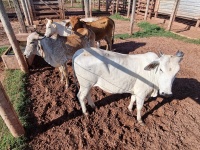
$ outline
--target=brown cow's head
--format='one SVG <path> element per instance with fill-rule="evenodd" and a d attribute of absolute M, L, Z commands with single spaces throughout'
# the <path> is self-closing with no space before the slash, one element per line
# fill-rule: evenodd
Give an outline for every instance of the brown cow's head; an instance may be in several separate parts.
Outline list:
<path fill-rule="evenodd" d="M 79 20 L 82 19 L 78 16 L 73 16 L 68 19 L 70 19 L 70 23 L 72 27 L 73 32 L 74 31 L 77 31 L 78 28 L 82 28 L 83 26 L 82 22 Z"/>

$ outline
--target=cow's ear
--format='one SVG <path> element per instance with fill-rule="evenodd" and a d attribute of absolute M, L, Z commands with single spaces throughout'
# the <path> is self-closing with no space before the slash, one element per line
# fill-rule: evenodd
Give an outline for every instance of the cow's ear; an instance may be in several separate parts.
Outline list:
<path fill-rule="evenodd" d="M 155 68 L 159 65 L 159 62 L 158 61 L 154 61 L 152 62 L 143 69 L 145 70 L 149 70 L 147 71 L 151 70 Z"/>

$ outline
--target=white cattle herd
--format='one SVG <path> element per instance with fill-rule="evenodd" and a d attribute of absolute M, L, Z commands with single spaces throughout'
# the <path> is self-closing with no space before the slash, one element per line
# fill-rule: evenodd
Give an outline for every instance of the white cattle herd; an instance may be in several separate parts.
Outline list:
<path fill-rule="evenodd" d="M 104 50 L 99 48 L 99 46 L 95 47 L 95 41 L 99 41 L 103 39 L 107 41 L 107 49 L 112 50 L 112 47 L 114 35 L 115 24 L 113 20 L 107 17 L 98 18 L 86 18 L 82 19 L 78 17 L 70 17 L 70 19 L 62 22 L 54 22 L 48 18 L 47 20 L 45 36 L 41 36 L 36 31 L 30 34 L 27 39 L 27 43 L 24 54 L 27 58 L 34 54 L 43 57 L 45 61 L 54 67 L 59 67 L 61 75 L 61 81 L 65 80 L 65 85 L 67 89 L 69 85 L 68 79 L 67 62 L 71 58 L 74 72 L 74 76 L 78 81 L 80 88 L 77 95 L 83 112 L 87 116 L 87 109 L 84 100 L 86 99 L 89 105 L 95 109 L 95 105 L 91 98 L 90 92 L 92 87 L 97 86 L 103 90 L 110 93 L 131 93 L 131 100 L 128 108 L 131 112 L 134 103 L 136 100 L 137 116 L 137 120 L 140 124 L 144 124 L 141 118 L 141 110 L 143 106 L 145 98 L 155 97 L 159 94 L 168 97 L 172 95 L 172 85 L 176 75 L 180 68 L 179 64 L 183 57 L 184 53 L 179 51 L 174 55 L 166 55 L 162 54 L 158 57 L 155 53 L 149 52 L 142 54 L 132 55 L 134 54 L 123 54 Z"/>

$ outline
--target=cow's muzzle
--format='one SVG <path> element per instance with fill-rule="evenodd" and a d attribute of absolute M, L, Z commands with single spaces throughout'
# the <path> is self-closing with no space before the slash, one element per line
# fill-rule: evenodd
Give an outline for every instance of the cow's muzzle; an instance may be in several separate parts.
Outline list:
<path fill-rule="evenodd" d="M 163 92 L 159 95 L 166 97 L 167 98 L 168 98 L 172 96 L 174 94 L 170 94 Z"/>

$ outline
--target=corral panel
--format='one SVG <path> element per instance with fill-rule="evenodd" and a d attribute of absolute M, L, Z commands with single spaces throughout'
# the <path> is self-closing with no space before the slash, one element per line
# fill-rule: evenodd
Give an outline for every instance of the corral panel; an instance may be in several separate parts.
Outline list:
<path fill-rule="evenodd" d="M 178 7 L 177 14 L 177 16 L 184 17 L 184 18 L 199 19 L 200 17 L 200 0 L 180 0 Z M 159 10 L 158 11 L 159 13 L 168 14 L 170 15 L 172 12 L 175 2 L 175 0 L 160 0 Z"/>

